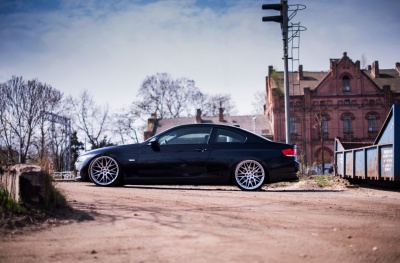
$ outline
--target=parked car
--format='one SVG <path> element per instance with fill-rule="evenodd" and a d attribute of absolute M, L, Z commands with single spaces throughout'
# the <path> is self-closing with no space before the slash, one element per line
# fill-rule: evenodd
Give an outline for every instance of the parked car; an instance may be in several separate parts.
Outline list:
<path fill-rule="evenodd" d="M 192 124 L 177 126 L 152 137 L 142 143 L 101 148 L 86 152 L 79 156 L 75 165 L 77 181 L 90 181 L 99 186 L 118 186 L 126 184 L 152 184 L 230 185 L 235 183 L 241 190 L 258 190 L 266 183 L 298 180 L 297 173 L 299 166 L 296 155 L 296 146 L 272 141 L 241 128 L 233 126 L 213 124 Z"/>

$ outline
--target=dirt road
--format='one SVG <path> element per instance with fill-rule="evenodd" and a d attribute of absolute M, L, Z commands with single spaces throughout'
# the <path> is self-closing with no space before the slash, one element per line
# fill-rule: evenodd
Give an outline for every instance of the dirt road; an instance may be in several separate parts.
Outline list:
<path fill-rule="evenodd" d="M 82 215 L 80 220 L 66 220 L 63 225 L 25 234 L 8 234 L 0 237 L 0 262 L 182 262 L 400 262 L 400 192 L 358 188 L 354 189 L 342 188 L 317 189 L 309 190 L 298 183 L 289 187 L 268 189 L 258 192 L 243 192 L 234 187 L 172 186 L 127 186 L 120 188 L 100 188 L 88 183 L 58 183 L 57 187 L 64 192 L 74 209 L 81 211 Z"/>

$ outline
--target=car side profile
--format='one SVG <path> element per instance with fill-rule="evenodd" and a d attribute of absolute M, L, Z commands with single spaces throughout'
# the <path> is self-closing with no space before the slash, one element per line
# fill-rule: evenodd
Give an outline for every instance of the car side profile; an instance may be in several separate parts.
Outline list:
<path fill-rule="evenodd" d="M 119 186 L 127 184 L 148 185 L 170 184 L 199 185 L 236 185 L 241 189 L 247 191 L 259 190 L 264 184 L 273 182 L 298 180 L 297 172 L 300 166 L 297 161 L 295 145 L 275 142 L 238 127 L 218 124 L 191 124 L 177 126 L 152 137 L 142 143 L 107 147 L 86 152 L 79 156 L 75 165 L 77 180 L 84 181 L 90 181 L 99 186 Z"/>

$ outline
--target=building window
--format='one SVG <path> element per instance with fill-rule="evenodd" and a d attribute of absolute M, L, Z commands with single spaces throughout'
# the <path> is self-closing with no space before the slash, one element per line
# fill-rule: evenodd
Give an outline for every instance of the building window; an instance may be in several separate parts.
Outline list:
<path fill-rule="evenodd" d="M 326 117 L 327 116 L 322 116 L 322 120 L 321 118 L 322 124 L 322 131 L 324 134 L 328 133 L 328 121 Z"/>
<path fill-rule="evenodd" d="M 347 116 L 349 115 L 343 117 L 343 131 L 345 134 L 348 133 L 352 133 L 352 120 L 351 116 Z"/>
<path fill-rule="evenodd" d="M 368 115 L 368 131 L 371 132 L 377 132 L 377 119 L 376 115 Z"/>
<path fill-rule="evenodd" d="M 290 117 L 290 133 L 293 134 L 297 134 L 296 119 L 296 117 Z"/>
<path fill-rule="evenodd" d="M 350 78 L 348 76 L 344 76 L 342 79 L 343 85 L 343 91 L 350 91 Z"/>

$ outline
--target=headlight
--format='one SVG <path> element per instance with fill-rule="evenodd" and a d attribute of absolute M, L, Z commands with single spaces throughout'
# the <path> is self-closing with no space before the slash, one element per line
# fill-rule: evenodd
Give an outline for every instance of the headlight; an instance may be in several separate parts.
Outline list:
<path fill-rule="evenodd" d="M 85 155 L 80 155 L 77 160 L 76 162 L 79 163 L 83 162 L 88 159 L 93 157 L 94 156 L 96 155 L 94 154 L 83 154 Z"/>

